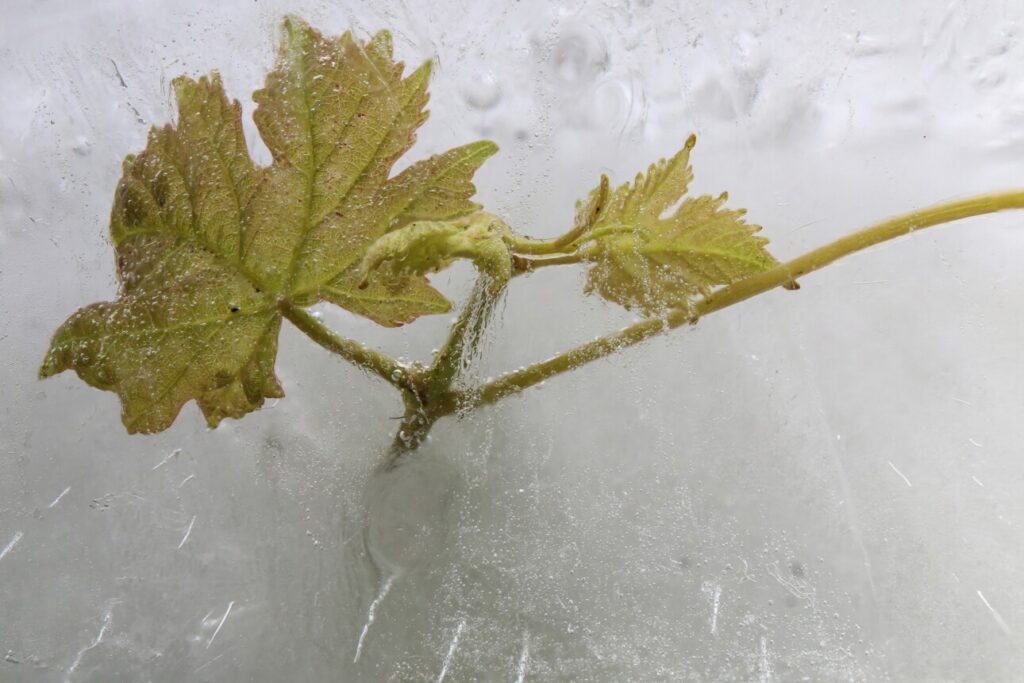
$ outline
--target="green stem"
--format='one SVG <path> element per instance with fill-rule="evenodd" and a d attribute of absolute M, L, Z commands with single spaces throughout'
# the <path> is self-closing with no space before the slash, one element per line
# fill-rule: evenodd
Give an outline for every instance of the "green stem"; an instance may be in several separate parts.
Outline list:
<path fill-rule="evenodd" d="M 578 253 L 545 258 L 528 258 L 517 255 L 513 255 L 513 268 L 515 274 L 522 274 L 527 273 L 542 267 L 573 264 L 583 261 L 585 255 Z"/>
<path fill-rule="evenodd" d="M 546 256 L 571 251 L 577 246 L 573 244 L 590 229 L 590 225 L 584 223 L 576 226 L 565 234 L 553 239 L 539 239 L 527 237 L 512 233 L 509 238 L 512 251 L 518 254 Z"/>
<path fill-rule="evenodd" d="M 336 354 L 365 371 L 375 374 L 402 391 L 412 391 L 407 371 L 396 361 L 384 353 L 368 348 L 357 342 L 337 335 L 321 323 L 305 310 L 287 302 L 282 302 L 280 306 L 281 313 L 301 331 L 322 347 Z"/>
<path fill-rule="evenodd" d="M 843 257 L 883 242 L 926 228 L 970 217 L 1011 209 L 1024 208 L 1024 189 L 988 194 L 940 204 L 889 219 L 820 247 L 772 269 L 744 279 L 718 290 L 688 309 L 672 309 L 664 319 L 648 319 L 629 326 L 615 333 L 571 349 L 548 360 L 508 374 L 482 386 L 470 395 L 452 397 L 445 409 L 450 413 L 456 406 L 469 407 L 491 404 L 559 374 L 570 371 L 671 329 L 696 321 L 702 316 L 728 307 L 778 287 L 790 285 L 798 278 L 815 271 Z"/>
<path fill-rule="evenodd" d="M 605 236 L 616 234 L 630 234 L 639 233 L 641 237 L 646 239 L 647 231 L 641 227 L 636 225 L 622 224 L 613 224 L 596 229 L 590 232 L 585 235 L 585 242 L 598 239 Z M 579 248 L 580 243 L 575 243 L 571 245 L 574 250 Z"/>
<path fill-rule="evenodd" d="M 464 357 L 472 345 L 479 342 L 489 317 L 481 309 L 493 300 L 487 280 L 487 276 L 481 276 L 476 282 L 468 299 L 464 305 L 458 318 L 450 330 L 448 338 L 425 373 L 424 379 L 427 403 L 434 403 L 447 393 L 461 369 Z"/>
<path fill-rule="evenodd" d="M 467 353 L 471 353 L 482 337 L 489 319 L 490 309 L 497 300 L 492 291 L 492 283 L 487 275 L 482 275 L 476 282 L 471 293 L 458 318 L 451 328 L 448 339 L 436 355 L 430 367 L 407 375 L 407 386 L 403 392 L 405 410 L 384 466 L 386 470 L 395 466 L 401 456 L 418 448 L 437 419 L 454 411 L 454 393 L 451 388 L 460 371 Z M 439 405 L 445 409 L 438 410 Z"/>
<path fill-rule="evenodd" d="M 575 244 L 582 236 L 587 235 L 596 222 L 599 214 L 606 202 L 609 191 L 609 181 L 606 175 L 602 174 L 600 183 L 596 193 L 592 195 L 591 199 L 585 210 L 585 214 L 578 216 L 575 226 L 567 232 L 560 236 L 552 239 L 538 239 L 525 237 L 512 233 L 511 244 L 514 252 L 525 255 L 549 255 L 573 251 L 579 246 Z"/>
<path fill-rule="evenodd" d="M 565 245 L 557 244 L 560 240 L 548 240 L 525 237 L 517 234 L 513 234 L 508 238 L 510 247 L 514 253 L 526 255 L 540 255 L 540 256 L 560 253 Z M 571 240 L 565 244 L 571 244 Z"/>

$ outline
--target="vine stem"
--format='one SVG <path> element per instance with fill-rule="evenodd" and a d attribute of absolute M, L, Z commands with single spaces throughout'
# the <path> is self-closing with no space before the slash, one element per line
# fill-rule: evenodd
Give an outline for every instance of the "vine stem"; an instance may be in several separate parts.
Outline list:
<path fill-rule="evenodd" d="M 336 354 L 365 371 L 377 375 L 403 392 L 411 391 L 409 374 L 404 367 L 391 357 L 379 351 L 367 347 L 353 340 L 338 336 L 307 311 L 288 302 L 282 302 L 279 306 L 282 315 L 290 321 L 301 331 L 326 350 Z"/>
<path fill-rule="evenodd" d="M 702 316 L 718 311 L 778 287 L 792 284 L 796 279 L 820 269 L 841 258 L 886 241 L 906 235 L 918 230 L 970 217 L 1011 209 L 1024 209 L 1024 190 L 1011 190 L 946 202 L 888 219 L 834 241 L 766 271 L 739 281 L 715 291 L 689 308 L 672 308 L 664 318 L 643 320 L 614 333 L 576 347 L 544 361 L 505 375 L 470 392 L 452 396 L 446 405 L 440 408 L 444 414 L 494 403 L 559 374 L 570 371 L 674 328 L 694 323 Z"/>
<path fill-rule="evenodd" d="M 427 400 L 432 403 L 448 393 L 460 370 L 464 359 L 468 354 L 472 354 L 482 337 L 489 320 L 488 304 L 492 303 L 488 276 L 481 275 L 476 282 L 456 321 L 453 325 L 445 342 L 424 374 L 425 391 Z"/>
<path fill-rule="evenodd" d="M 574 253 L 559 256 L 543 258 L 529 258 L 521 256 L 517 254 L 513 255 L 513 275 L 519 275 L 528 273 L 540 268 L 545 267 L 581 263 L 584 259 L 584 255 L 580 253 Z"/>
<path fill-rule="evenodd" d="M 567 249 L 570 253 L 575 250 L 577 240 L 589 234 L 597 220 L 600 210 L 606 203 L 609 190 L 609 178 L 603 173 L 598 187 L 586 208 L 584 213 L 578 216 L 574 227 L 562 235 L 553 239 L 536 239 L 512 234 L 511 246 L 516 253 L 524 255 L 551 255 L 560 253 Z M 686 144 L 691 148 L 695 142 L 695 137 L 691 135 Z"/>

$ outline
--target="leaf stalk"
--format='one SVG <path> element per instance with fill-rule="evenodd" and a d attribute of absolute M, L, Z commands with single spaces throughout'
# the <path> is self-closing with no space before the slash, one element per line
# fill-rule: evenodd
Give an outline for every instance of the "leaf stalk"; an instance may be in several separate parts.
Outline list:
<path fill-rule="evenodd" d="M 388 355 L 365 346 L 353 340 L 339 336 L 324 325 L 307 311 L 286 301 L 279 304 L 280 312 L 301 331 L 326 350 L 336 354 L 363 370 L 378 376 L 404 392 L 414 391 L 412 379 L 407 369 Z"/>

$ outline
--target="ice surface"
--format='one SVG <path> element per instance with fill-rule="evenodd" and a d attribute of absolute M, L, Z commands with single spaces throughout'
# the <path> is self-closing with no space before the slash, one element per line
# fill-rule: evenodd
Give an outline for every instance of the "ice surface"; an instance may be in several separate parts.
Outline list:
<path fill-rule="evenodd" d="M 696 132 L 696 190 L 729 192 L 785 258 L 888 215 L 969 193 L 1024 185 L 1024 4 L 1012 2 L 563 2 L 100 1 L 6 0 L 0 25 L 0 416 L 0 680 L 7 682 L 479 680 L 1012 681 L 1024 670 L 1024 363 L 1022 215 L 996 215 L 898 240 L 804 279 L 800 292 L 777 291 L 466 418 L 440 422 L 413 462 L 378 473 L 402 407 L 390 388 L 333 359 L 292 330 L 285 330 L 278 367 L 288 397 L 253 415 L 208 432 L 192 405 L 164 435 L 129 438 L 119 426 L 117 400 L 66 375 L 40 383 L 34 376 L 51 332 L 72 310 L 116 291 L 105 223 L 123 155 L 143 147 L 147 128 L 171 118 L 170 79 L 217 69 L 246 109 L 272 59 L 277 22 L 285 11 L 298 13 L 326 31 L 394 29 L 397 51 L 410 62 L 436 57 L 431 113 L 412 158 L 480 137 L 492 137 L 503 149 L 477 176 L 483 204 L 526 233 L 560 233 L 602 170 L 620 182 Z M 548 269 L 512 283 L 478 373 L 494 376 L 631 322 L 629 314 L 582 296 L 579 273 Z M 446 315 L 395 331 L 325 308 L 324 323 L 400 357 L 425 360 L 444 338 Z M 457 269 L 439 285 L 458 298 L 468 291 L 468 269 Z"/>

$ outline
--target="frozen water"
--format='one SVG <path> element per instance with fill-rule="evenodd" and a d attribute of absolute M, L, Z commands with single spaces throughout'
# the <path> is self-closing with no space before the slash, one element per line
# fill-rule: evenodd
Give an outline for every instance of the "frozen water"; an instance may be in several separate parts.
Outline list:
<path fill-rule="evenodd" d="M 0 28 L 0 367 L 0 680 L 13 682 L 204 681 L 1018 680 L 1024 667 L 1024 457 L 1024 419 L 1022 216 L 1008 213 L 937 229 L 866 252 L 803 280 L 800 292 L 777 291 L 462 419 L 441 421 L 419 453 L 391 471 L 379 470 L 402 407 L 390 388 L 327 356 L 290 328 L 284 331 L 278 368 L 288 396 L 250 416 L 208 432 L 193 405 L 161 436 L 129 437 L 120 429 L 117 400 L 66 375 L 40 383 L 34 376 L 52 330 L 75 308 L 115 294 L 106 222 L 122 157 L 143 147 L 147 128 L 171 118 L 170 78 L 217 69 L 250 116 L 250 94 L 272 61 L 276 25 L 284 12 L 299 13 L 326 31 L 393 29 L 398 52 L 410 62 L 435 58 L 431 111 L 412 158 L 485 135 L 503 149 L 477 176 L 482 203 L 522 231 L 545 237 L 562 231 L 601 171 L 621 182 L 696 132 L 696 191 L 729 192 L 785 258 L 888 215 L 953 197 L 1024 184 L 1024 4 L 1011 2 L 777 3 L 639 0 L 512 3 L 136 0 L 90 2 L 7 0 Z M 476 374 L 496 376 L 631 322 L 630 314 L 583 297 L 577 272 L 548 269 L 512 282 Z M 393 331 L 324 307 L 324 324 L 399 356 L 424 361 L 445 338 L 446 315 Z M 468 294 L 469 269 L 457 268 L 438 283 L 456 298 Z"/>

